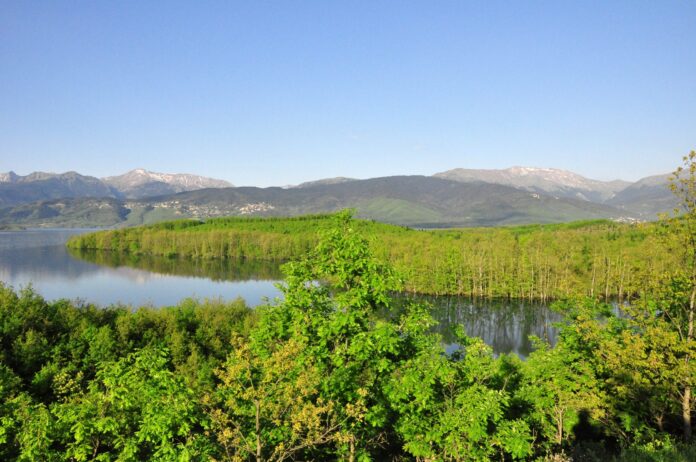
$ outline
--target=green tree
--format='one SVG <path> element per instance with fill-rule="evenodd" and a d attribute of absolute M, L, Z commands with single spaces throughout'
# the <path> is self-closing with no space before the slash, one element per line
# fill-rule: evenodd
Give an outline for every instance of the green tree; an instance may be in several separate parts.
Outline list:
<path fill-rule="evenodd" d="M 538 429 L 542 442 L 549 442 L 544 446 L 560 449 L 572 441 L 572 429 L 578 424 L 581 412 L 598 421 L 604 417 L 603 403 L 597 380 L 592 365 L 570 348 L 567 338 L 561 341 L 554 349 L 535 338 L 535 350 L 522 365 L 522 381 L 515 396 L 524 400 L 529 410 L 529 418 L 534 428 Z"/>
<path fill-rule="evenodd" d="M 202 428 L 207 425 L 199 405 L 192 391 L 170 371 L 167 351 L 152 347 L 148 347 L 113 363 L 104 364 L 85 394 L 74 395 L 64 402 L 52 405 L 50 410 L 55 419 L 53 441 L 63 447 L 65 459 L 78 461 L 95 460 L 133 461 L 140 460 L 166 461 L 177 460 L 205 460 L 210 448 L 202 436 Z"/>
<path fill-rule="evenodd" d="M 276 343 L 260 350 L 257 343 L 236 337 L 233 341 L 233 351 L 218 372 L 221 383 L 206 400 L 209 404 L 213 431 L 221 447 L 220 456 L 223 461 L 244 461 L 252 458 L 259 462 L 279 462 L 290 459 L 298 453 L 329 443 L 337 438 L 339 425 L 334 411 L 335 403 L 323 400 L 319 395 L 320 374 L 310 358 L 301 354 L 306 346 L 293 339 Z"/>
<path fill-rule="evenodd" d="M 506 388 L 508 378 L 504 375 L 515 373 L 505 368 L 511 364 L 493 358 L 491 349 L 479 339 L 468 339 L 461 337 L 464 348 L 450 357 L 446 356 L 439 342 L 426 338 L 423 347 L 392 374 L 392 379 L 389 385 L 389 397 L 397 413 L 396 430 L 403 439 L 405 451 L 421 461 L 486 461 L 495 458 L 525 459 L 532 454 L 532 436 L 529 426 L 521 419 L 512 417 L 509 411 L 512 395 Z"/>
<path fill-rule="evenodd" d="M 681 278 L 688 281 L 687 292 L 689 296 L 679 299 L 672 298 L 672 303 L 665 305 L 664 314 L 678 334 L 681 342 L 687 350 L 683 356 L 684 368 L 684 374 L 679 381 L 682 386 L 681 398 L 682 402 L 682 415 L 683 435 L 686 440 L 691 439 L 692 431 L 692 416 L 693 404 L 692 389 L 694 382 L 694 374 L 691 362 L 694 339 L 694 320 L 696 313 L 696 151 L 692 151 L 683 158 L 683 165 L 677 168 L 670 180 L 670 188 L 678 200 L 678 207 L 674 210 L 675 217 L 668 219 L 670 233 L 675 236 L 678 246 L 674 249 L 680 258 L 680 267 L 675 271 L 674 278 Z"/>

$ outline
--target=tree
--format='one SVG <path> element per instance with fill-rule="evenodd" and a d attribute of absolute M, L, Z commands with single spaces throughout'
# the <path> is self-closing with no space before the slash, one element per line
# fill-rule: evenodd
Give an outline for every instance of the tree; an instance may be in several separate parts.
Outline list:
<path fill-rule="evenodd" d="M 463 348 L 450 356 L 445 355 L 441 344 L 431 336 L 423 336 L 421 349 L 394 371 L 388 389 L 392 406 L 397 410 L 396 431 L 403 438 L 405 451 L 420 461 L 486 461 L 496 458 L 503 460 L 528 458 L 532 453 L 532 435 L 526 422 L 510 415 L 511 393 L 506 388 L 507 381 L 514 373 L 507 366 L 516 367 L 502 359 L 494 359 L 491 348 L 478 339 L 470 339 L 460 336 Z"/>
<path fill-rule="evenodd" d="M 490 349 L 478 341 L 467 346 L 465 355 L 446 356 L 439 337 L 429 332 L 434 322 L 424 306 L 407 306 L 399 317 L 390 293 L 401 286 L 393 271 L 373 258 L 368 242 L 358 234 L 349 213 L 337 215 L 333 227 L 326 231 L 319 245 L 305 259 L 287 265 L 283 303 L 265 309 L 249 339 L 235 341 L 232 352 L 218 375 L 222 381 L 210 413 L 223 457 L 231 461 L 254 459 L 260 461 L 305 460 L 309 459 L 363 461 L 408 454 L 428 460 L 483 460 L 492 455 L 522 458 L 531 453 L 531 437 L 526 423 L 518 419 L 508 419 L 509 397 Z"/>
<path fill-rule="evenodd" d="M 181 460 L 207 460 L 208 444 L 201 434 L 206 422 L 192 390 L 185 386 L 182 379 L 170 372 L 168 353 L 160 348 L 147 347 L 116 362 L 103 364 L 86 393 L 72 396 L 64 402 L 54 404 L 49 408 L 54 419 L 54 442 L 65 448 L 63 456 L 66 460 L 147 460 L 158 461 Z"/>
<path fill-rule="evenodd" d="M 607 413 L 603 420 L 606 429 L 624 443 L 650 440 L 669 429 L 668 422 L 679 419 L 682 436 L 687 442 L 692 436 L 693 387 L 696 382 L 696 369 L 692 360 L 696 354 L 696 342 L 694 338 L 694 318 L 696 314 L 696 152 L 692 152 L 683 158 L 683 165 L 676 169 L 670 180 L 670 187 L 679 203 L 672 214 L 663 216 L 659 228 L 663 251 L 677 263 L 660 271 L 652 270 L 656 277 L 644 278 L 641 297 L 622 308 L 626 315 L 622 317 L 590 310 L 581 310 L 565 330 L 563 346 L 584 361 L 588 361 L 607 400 Z"/>
<path fill-rule="evenodd" d="M 233 351 L 217 374 L 222 381 L 208 401 L 212 404 L 210 412 L 212 428 L 222 449 L 221 456 L 225 461 L 243 461 L 253 458 L 258 462 L 280 462 L 292 458 L 296 453 L 326 444 L 337 438 L 338 423 L 333 402 L 323 400 L 319 395 L 320 374 L 312 359 L 302 355 L 305 346 L 294 339 L 273 344 L 269 347 L 259 348 L 259 343 L 236 337 L 233 341 Z"/>
<path fill-rule="evenodd" d="M 522 383 L 518 392 L 518 397 L 523 398 L 530 408 L 530 419 L 540 431 L 542 437 L 559 448 L 572 438 L 571 430 L 578 424 L 581 413 L 585 413 L 595 419 L 602 417 L 601 401 L 597 388 L 597 381 L 591 367 L 579 357 L 562 341 L 553 349 L 538 339 L 534 339 L 536 347 L 522 367 Z"/>
<path fill-rule="evenodd" d="M 305 259 L 285 265 L 286 281 L 282 287 L 284 299 L 279 305 L 266 308 L 247 341 L 238 341 L 219 374 L 223 384 L 211 413 L 219 441 L 228 460 L 284 460 L 301 452 L 305 454 L 321 453 L 356 460 L 380 440 L 389 409 L 381 391 L 381 382 L 393 367 L 393 360 L 399 357 L 398 347 L 407 341 L 391 322 L 375 320 L 375 311 L 391 304 L 390 292 L 399 286 L 391 271 L 372 258 L 367 241 L 357 234 L 349 212 L 338 215 L 318 246 Z"/>
<path fill-rule="evenodd" d="M 683 435 L 686 440 L 692 439 L 692 412 L 693 404 L 692 389 L 694 382 L 693 366 L 691 362 L 694 339 L 694 323 L 696 312 L 696 151 L 692 151 L 683 158 L 683 165 L 677 168 L 670 179 L 670 188 L 678 200 L 678 206 L 674 209 L 674 217 L 664 217 L 668 224 L 670 233 L 675 237 L 677 245 L 674 249 L 680 258 L 680 267 L 676 269 L 671 277 L 672 280 L 683 280 L 687 282 L 685 297 L 671 297 L 671 303 L 665 305 L 664 314 L 678 334 L 681 342 L 687 350 L 683 356 L 684 374 L 680 381 L 682 385 L 682 415 Z"/>

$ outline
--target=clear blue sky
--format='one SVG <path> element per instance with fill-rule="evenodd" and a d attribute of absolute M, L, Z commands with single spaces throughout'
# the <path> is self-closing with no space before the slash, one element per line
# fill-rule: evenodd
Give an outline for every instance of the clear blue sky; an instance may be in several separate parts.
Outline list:
<path fill-rule="evenodd" d="M 671 171 L 696 143 L 696 1 L 569 2 L 367 1 L 48 1 L 0 1 L 0 171 L 76 171 L 97 176 L 115 175 L 139 166 L 156 171 L 193 173 L 226 179 L 238 185 L 282 185 L 331 176 L 370 177 L 400 174 L 429 174 L 453 168 L 502 168 L 517 165 L 565 168 L 597 179 L 629 179 Z"/>

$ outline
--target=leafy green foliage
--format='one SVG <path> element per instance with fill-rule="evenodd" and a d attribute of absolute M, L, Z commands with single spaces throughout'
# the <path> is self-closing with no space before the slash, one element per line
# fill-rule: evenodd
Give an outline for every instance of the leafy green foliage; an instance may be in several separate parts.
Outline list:
<path fill-rule="evenodd" d="M 64 456 L 72 460 L 149 460 L 158 461 L 181 460 L 202 460 L 210 448 L 201 431 L 207 424 L 193 391 L 169 369 L 167 350 L 147 347 L 114 363 L 106 363 L 97 373 L 95 380 L 91 381 L 85 393 L 73 395 L 65 401 L 52 405 L 50 410 L 54 420 L 55 439 L 65 449 Z"/>

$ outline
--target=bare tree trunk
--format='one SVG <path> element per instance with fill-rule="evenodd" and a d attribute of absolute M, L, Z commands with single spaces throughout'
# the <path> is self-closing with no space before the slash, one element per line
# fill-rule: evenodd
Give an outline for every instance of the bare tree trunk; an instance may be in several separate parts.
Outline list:
<path fill-rule="evenodd" d="M 691 412 L 692 403 L 691 392 L 691 385 L 689 381 L 684 389 L 682 400 L 683 435 L 685 440 L 689 441 L 692 435 Z M 687 338 L 687 342 L 691 342 L 693 338 L 694 324 L 694 311 L 696 307 L 696 284 L 692 283 L 692 290 L 690 298 L 688 318 Z M 690 356 L 688 353 L 685 359 L 687 372 L 690 360 Z"/>
<path fill-rule="evenodd" d="M 349 446 L 350 444 L 349 462 L 354 462 L 355 460 L 355 443 L 354 438 L 352 435 L 350 441 Z"/>
<path fill-rule="evenodd" d="M 625 276 L 626 264 L 625 262 L 622 262 L 621 270 L 620 275 L 618 293 L 618 299 L 619 303 L 623 303 L 624 289 L 624 280 Z"/>
<path fill-rule="evenodd" d="M 262 455 L 262 449 L 260 435 L 260 404 L 258 400 L 255 403 L 255 408 L 256 420 L 255 424 L 256 432 L 256 462 L 263 462 Z"/>
<path fill-rule="evenodd" d="M 690 440 L 692 435 L 691 418 L 691 388 L 688 384 L 684 390 L 683 394 L 682 403 L 683 434 L 685 440 L 688 441 Z"/>
<path fill-rule="evenodd" d="M 608 257 L 605 256 L 605 293 L 604 298 L 605 302 L 608 301 L 609 297 L 610 275 L 611 266 L 611 262 Z"/>
<path fill-rule="evenodd" d="M 595 262 L 593 257 L 592 270 L 591 289 L 590 295 L 593 299 L 594 295 L 595 287 L 596 271 Z"/>
<path fill-rule="evenodd" d="M 557 423 L 557 432 L 556 437 L 558 446 L 559 445 L 561 445 L 563 440 L 563 414 L 561 410 L 557 411 L 558 416 Z"/>
<path fill-rule="evenodd" d="M 657 425 L 660 432 L 664 432 L 664 417 L 661 413 L 659 416 L 657 416 L 655 420 Z"/>

